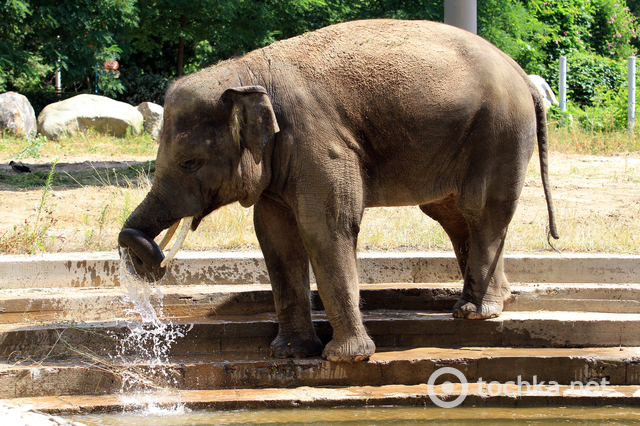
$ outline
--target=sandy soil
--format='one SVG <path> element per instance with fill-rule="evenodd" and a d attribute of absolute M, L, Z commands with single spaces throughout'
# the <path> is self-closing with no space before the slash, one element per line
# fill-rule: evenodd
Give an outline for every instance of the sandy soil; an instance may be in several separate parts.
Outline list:
<path fill-rule="evenodd" d="M 571 217 L 577 220 L 589 221 L 600 218 L 616 218 L 625 223 L 640 223 L 640 153 L 636 153 L 610 157 L 605 157 L 551 153 L 550 158 L 550 178 L 553 188 L 552 193 L 555 205 L 561 217 Z M 534 156 L 530 165 L 530 172 L 525 184 L 518 209 L 518 217 L 526 221 L 532 216 L 539 216 L 540 212 L 546 211 L 537 161 Z"/>
<path fill-rule="evenodd" d="M 603 157 L 550 153 L 550 167 L 554 201 L 560 217 L 588 225 L 595 220 L 605 219 L 617 226 L 639 229 L 640 217 L 640 153 L 629 154 L 611 157 Z M 54 188 L 50 203 L 55 204 L 55 218 L 60 223 L 65 221 L 86 222 L 86 230 L 75 229 L 87 237 L 92 228 L 97 233 L 96 220 L 101 210 L 110 209 L 112 222 L 123 211 L 122 207 L 110 205 L 121 201 L 124 188 L 87 186 L 79 189 Z M 42 190 L 0 190 L 0 236 L 9 232 L 16 226 L 20 226 L 28 219 L 33 217 L 41 198 Z M 542 190 L 537 160 L 534 155 L 522 195 L 520 205 L 514 221 L 527 224 L 536 221 L 546 221 L 546 207 Z M 107 159 L 84 155 L 84 156 L 62 158 L 56 167 L 56 171 L 72 171 L 122 167 L 138 162 L 147 161 L 154 158 L 111 158 Z M 59 235 L 60 240 L 55 251 L 83 251 L 81 237 L 66 235 L 72 231 L 64 231 Z M 23 161 L 34 170 L 50 170 L 51 160 L 45 158 L 31 161 Z M 1 173 L 13 173 L 7 164 L 0 165 Z M 132 197 L 132 208 L 140 201 Z M 138 191 L 137 197 L 143 197 L 143 191 Z"/>

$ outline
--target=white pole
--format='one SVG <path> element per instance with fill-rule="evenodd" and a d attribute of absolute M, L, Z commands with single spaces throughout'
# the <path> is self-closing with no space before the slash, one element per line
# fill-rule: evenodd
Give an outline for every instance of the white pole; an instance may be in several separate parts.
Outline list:
<path fill-rule="evenodd" d="M 567 60 L 566 56 L 560 56 L 559 85 L 559 95 L 560 99 L 559 102 L 561 111 L 566 111 L 566 94 L 567 90 L 566 85 L 566 79 L 567 67 L 566 69 Z"/>
<path fill-rule="evenodd" d="M 635 100 L 636 78 L 636 60 L 635 56 L 631 56 L 628 60 L 628 128 L 629 134 L 633 134 L 635 125 Z"/>
<path fill-rule="evenodd" d="M 456 27 L 464 29 L 477 35 L 477 0 L 444 0 L 444 7 L 445 23 Z"/>
<path fill-rule="evenodd" d="M 55 89 L 57 93 L 61 93 L 62 92 L 61 83 L 61 66 L 60 62 L 61 62 L 60 58 L 58 58 L 56 69 L 56 87 Z"/>
<path fill-rule="evenodd" d="M 56 77 L 55 75 L 56 83 L 56 88 L 55 86 L 56 93 L 60 93 L 62 92 L 61 81 L 61 60 L 59 56 L 57 61 L 56 68 Z M 57 39 L 57 43 L 55 44 L 59 44 L 60 37 L 58 34 Z"/>

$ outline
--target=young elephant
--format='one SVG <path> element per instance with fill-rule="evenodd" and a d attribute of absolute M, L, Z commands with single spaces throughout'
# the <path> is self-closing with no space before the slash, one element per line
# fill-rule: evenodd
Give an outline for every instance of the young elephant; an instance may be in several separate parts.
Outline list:
<path fill-rule="evenodd" d="M 481 319 L 499 316 L 511 289 L 503 271 L 502 251 L 507 228 L 514 213 L 537 137 L 543 185 L 549 209 L 551 234 L 557 238 L 547 176 L 547 128 L 541 97 L 522 69 L 514 61 L 482 38 L 446 25 L 421 21 L 371 20 L 339 24 L 277 43 L 177 80 L 166 95 L 164 120 L 152 189 L 127 220 L 118 240 L 135 271 L 148 279 L 160 279 L 167 261 L 153 238 L 185 217 L 186 227 L 195 230 L 202 219 L 221 206 L 238 201 L 245 207 L 254 205 L 255 227 L 271 279 L 280 332 L 270 347 L 276 357 L 302 357 L 320 354 L 331 361 L 356 361 L 368 359 L 376 349 L 363 324 L 359 304 L 356 246 L 361 218 L 366 207 L 416 205 L 442 225 L 452 241 L 464 280 L 463 294 L 453 310 L 456 318 Z M 312 324 L 309 297 L 309 261 L 317 279 L 318 290 L 333 330 L 333 340 L 323 349 Z"/>

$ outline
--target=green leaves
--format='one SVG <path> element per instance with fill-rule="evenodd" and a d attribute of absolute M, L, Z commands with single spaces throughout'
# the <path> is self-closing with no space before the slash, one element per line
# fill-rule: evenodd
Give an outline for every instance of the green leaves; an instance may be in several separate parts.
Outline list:
<path fill-rule="evenodd" d="M 63 71 L 63 84 L 67 90 L 87 88 L 87 77 L 95 75 L 93 70 L 106 59 L 117 58 L 123 49 L 118 46 L 127 46 L 128 31 L 137 24 L 138 18 L 134 0 L 70 0 L 53 2 L 48 0 L 33 0 L 29 2 L 17 0 L 9 0 L 1 6 L 4 13 L 0 33 L 0 90 L 32 90 L 46 85 L 46 80 L 52 79 L 52 74 L 59 59 Z"/>

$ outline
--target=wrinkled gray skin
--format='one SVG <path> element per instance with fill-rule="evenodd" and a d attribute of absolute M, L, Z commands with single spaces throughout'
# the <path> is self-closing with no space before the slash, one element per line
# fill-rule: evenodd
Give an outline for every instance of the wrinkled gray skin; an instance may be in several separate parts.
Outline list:
<path fill-rule="evenodd" d="M 162 258 L 151 239 L 183 217 L 194 215 L 193 231 L 204 217 L 221 206 L 238 201 L 245 207 L 254 205 L 255 227 L 271 279 L 280 332 L 270 347 L 276 357 L 302 357 L 320 354 L 332 361 L 356 361 L 368 359 L 376 349 L 365 329 L 359 308 L 356 242 L 365 207 L 416 205 L 443 226 L 453 243 L 464 282 L 463 294 L 453 310 L 456 318 L 481 319 L 499 316 L 511 289 L 503 271 L 502 246 L 524 182 L 527 165 L 538 139 L 543 181 L 548 200 L 552 234 L 557 238 L 547 184 L 547 130 L 541 97 L 519 66 L 487 41 L 462 30 L 431 22 L 378 20 L 340 24 L 277 43 L 178 80 L 167 93 L 164 120 L 152 189 L 123 227 L 149 237 L 140 244 L 125 242 L 139 237 L 124 235 L 120 242 L 133 254 L 136 271 L 150 279 L 160 277 L 164 270 L 158 266 Z M 311 261 L 319 292 L 333 330 L 333 340 L 323 348 L 312 326 L 308 266 Z"/>

